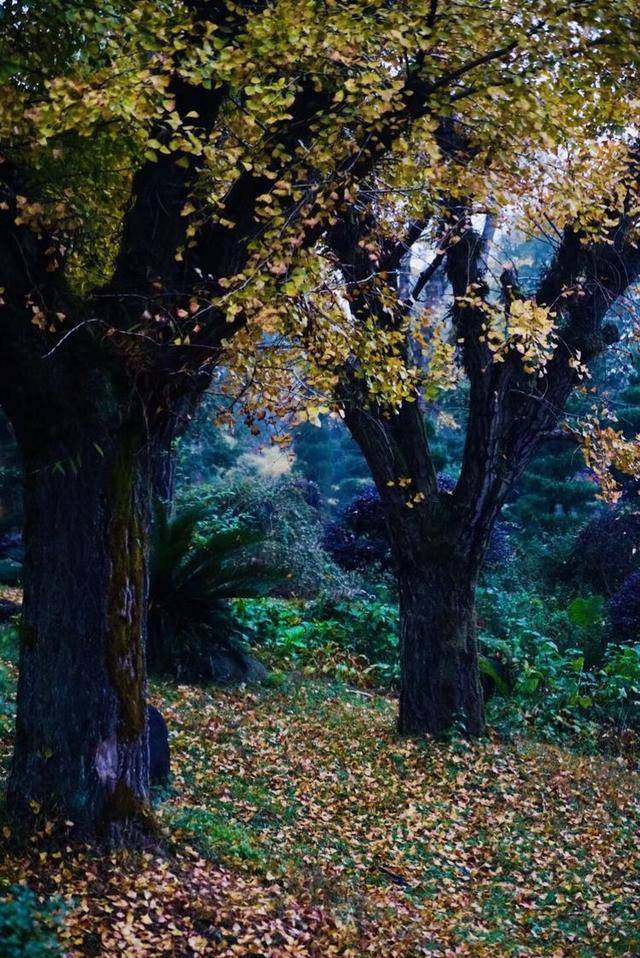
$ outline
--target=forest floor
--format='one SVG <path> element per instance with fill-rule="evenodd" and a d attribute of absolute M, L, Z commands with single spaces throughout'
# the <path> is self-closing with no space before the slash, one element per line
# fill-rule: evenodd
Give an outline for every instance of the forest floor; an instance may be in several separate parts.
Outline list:
<path fill-rule="evenodd" d="M 60 935 L 65 955 L 177 956 L 245 956 L 251 958 L 359 956 L 575 956 L 579 958 L 640 955 L 640 776 L 622 760 L 582 755 L 526 740 L 440 743 L 399 739 L 394 732 L 394 701 L 325 682 L 292 679 L 278 689 L 220 691 L 156 685 L 153 699 L 168 720 L 174 776 L 170 787 L 156 793 L 157 814 L 166 833 L 164 852 L 101 855 L 68 847 L 55 853 L 35 843 L 32 853 L 0 860 L 0 890 L 9 883 L 26 882 L 40 894 L 57 895 L 69 903 Z M 5 768 L 10 746 L 7 722 L 0 753 Z"/>

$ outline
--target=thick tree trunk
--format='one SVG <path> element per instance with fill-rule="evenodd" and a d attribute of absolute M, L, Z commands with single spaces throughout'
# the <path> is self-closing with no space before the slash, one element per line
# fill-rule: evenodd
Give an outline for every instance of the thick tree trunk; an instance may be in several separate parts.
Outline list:
<path fill-rule="evenodd" d="M 55 464 L 50 456 L 27 451 L 25 469 L 25 545 L 24 594 L 15 747 L 8 793 L 10 807 L 21 822 L 35 815 L 73 823 L 78 835 L 128 843 L 150 827 L 148 737 L 145 706 L 145 665 L 144 646 L 147 594 L 147 544 L 150 490 L 148 455 L 137 431 L 122 425 L 114 432 L 94 432 L 78 446 L 75 457 Z"/>
<path fill-rule="evenodd" d="M 177 457 L 171 443 L 158 444 L 152 465 L 152 494 L 155 501 L 161 504 L 170 515 L 173 510 L 175 495 Z"/>
<path fill-rule="evenodd" d="M 382 501 L 396 569 L 400 601 L 400 645 L 401 689 L 398 728 L 404 734 L 429 733 L 439 735 L 457 726 L 470 736 L 480 735 L 484 728 L 484 707 L 479 675 L 474 610 L 475 584 L 490 526 L 488 523 L 481 537 L 474 536 L 471 524 L 452 508 L 453 498 L 438 490 L 436 474 L 430 457 L 423 416 L 418 403 L 405 403 L 394 417 L 385 418 L 354 403 L 346 407 L 345 416 L 348 427 L 366 457 Z"/>
<path fill-rule="evenodd" d="M 428 733 L 438 735 L 457 727 L 467 735 L 476 736 L 484 730 L 484 711 L 478 664 L 474 602 L 475 583 L 463 565 L 455 566 L 430 560 L 427 565 L 417 564 L 399 574 L 401 680 L 399 730 L 405 734 Z"/>

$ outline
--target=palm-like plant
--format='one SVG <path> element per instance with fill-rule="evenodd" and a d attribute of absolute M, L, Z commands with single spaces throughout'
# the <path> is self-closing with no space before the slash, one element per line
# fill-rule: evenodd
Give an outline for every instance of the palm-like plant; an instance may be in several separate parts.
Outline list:
<path fill-rule="evenodd" d="M 148 627 L 148 660 L 151 671 L 173 675 L 182 680 L 210 679 L 212 671 L 212 654 L 224 651 L 238 655 L 242 655 L 229 604 L 229 599 L 257 597 L 266 593 L 284 578 L 285 572 L 260 562 L 257 550 L 264 540 L 264 534 L 247 528 L 239 528 L 201 533 L 200 524 L 207 514 L 207 507 L 191 506 L 171 518 L 160 503 L 155 508 L 150 564 L 150 597 Z"/>

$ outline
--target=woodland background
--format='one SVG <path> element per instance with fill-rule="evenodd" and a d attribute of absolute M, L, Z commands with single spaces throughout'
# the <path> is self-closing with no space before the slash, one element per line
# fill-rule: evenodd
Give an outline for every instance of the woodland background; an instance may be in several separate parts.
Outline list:
<path fill-rule="evenodd" d="M 0 10 L 0 958 L 115 954 L 283 958 L 442 955 L 597 958 L 640 955 L 640 507 L 640 15 L 635 0 L 371 0 L 108 0 L 1 4 Z"/>

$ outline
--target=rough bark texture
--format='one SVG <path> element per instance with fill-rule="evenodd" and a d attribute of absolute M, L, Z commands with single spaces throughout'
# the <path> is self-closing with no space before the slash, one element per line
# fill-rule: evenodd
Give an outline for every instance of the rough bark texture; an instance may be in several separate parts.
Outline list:
<path fill-rule="evenodd" d="M 399 575 L 401 624 L 400 639 L 401 672 L 402 676 L 398 725 L 400 732 L 407 734 L 427 732 L 438 735 L 457 726 L 466 735 L 479 735 L 484 727 L 484 709 L 478 666 L 474 603 L 474 584 L 464 571 L 435 562 Z"/>
<path fill-rule="evenodd" d="M 146 625 L 147 577 L 146 545 L 149 517 L 149 485 L 146 453 L 135 430 L 123 426 L 114 434 L 97 437 L 78 450 L 75 461 L 55 463 L 42 455 L 26 458 L 24 596 L 15 748 L 8 793 L 10 808 L 23 820 L 34 814 L 73 822 L 78 835 L 124 841 L 150 825 L 148 736 L 145 703 L 144 633 Z"/>
<path fill-rule="evenodd" d="M 439 735 L 456 725 L 467 735 L 480 735 L 484 727 L 484 708 L 478 666 L 474 604 L 476 579 L 483 548 L 477 541 L 478 555 L 473 553 L 464 514 L 455 507 L 452 496 L 438 491 L 435 472 L 430 461 L 423 416 L 417 403 L 405 403 L 397 415 L 388 419 L 353 405 L 346 410 L 346 424 L 365 455 L 382 500 L 396 568 L 400 600 L 400 669 L 401 677 L 399 729 L 402 733 L 426 733 Z M 410 491 L 397 482 L 398 476 L 412 476 Z M 418 492 L 425 498 L 408 508 L 407 501 Z"/>

